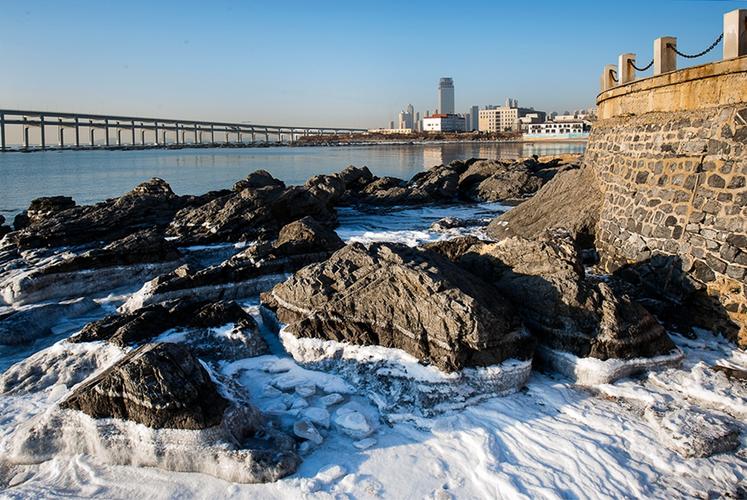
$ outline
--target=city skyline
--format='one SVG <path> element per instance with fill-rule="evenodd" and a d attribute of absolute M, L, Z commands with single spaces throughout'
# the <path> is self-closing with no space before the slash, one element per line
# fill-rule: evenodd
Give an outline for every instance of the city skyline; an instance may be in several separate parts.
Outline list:
<path fill-rule="evenodd" d="M 0 83 L 0 107 L 136 115 L 318 126 L 374 127 L 387 122 L 403 104 L 411 103 L 416 110 L 435 110 L 434 82 L 446 74 L 456 81 L 455 112 L 464 113 L 472 106 L 500 102 L 502 96 L 511 95 L 522 102 L 544 110 L 585 109 L 593 105 L 598 89 L 599 69 L 623 52 L 637 52 L 642 60 L 649 60 L 653 38 L 664 35 L 680 36 L 681 48 L 706 46 L 720 30 L 720 14 L 744 3 L 688 1 L 647 3 L 635 1 L 624 10 L 613 4 L 580 2 L 565 6 L 543 1 L 531 8 L 475 2 L 455 10 L 451 4 L 414 2 L 407 5 L 373 6 L 326 4 L 316 7 L 292 2 L 282 12 L 265 5 L 218 3 L 209 6 L 187 2 L 154 5 L 134 2 L 130 8 L 113 10 L 111 6 L 92 2 L 23 4 L 4 1 L 0 33 L 4 77 Z M 502 19 L 501 30 L 475 30 L 463 44 L 441 44 L 422 38 L 408 45 L 402 32 L 426 34 L 445 17 L 451 26 Z M 614 15 L 615 23 L 603 22 Z"/>

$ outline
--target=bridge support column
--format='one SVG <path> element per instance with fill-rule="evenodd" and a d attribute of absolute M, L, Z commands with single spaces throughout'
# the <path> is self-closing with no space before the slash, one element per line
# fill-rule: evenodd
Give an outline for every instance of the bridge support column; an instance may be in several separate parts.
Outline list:
<path fill-rule="evenodd" d="M 104 129 L 105 131 L 105 143 L 106 147 L 110 147 L 109 127 L 109 120 L 105 119 Z"/>
<path fill-rule="evenodd" d="M 23 130 L 23 146 L 24 150 L 28 150 L 29 148 L 29 127 L 24 125 Z"/>
<path fill-rule="evenodd" d="M 240 144 L 242 144 L 242 134 L 239 130 L 239 132 L 237 132 L 237 142 Z"/>
<path fill-rule="evenodd" d="M 177 123 L 175 123 L 175 144 L 178 146 L 180 144 L 179 139 L 179 124 Z"/>
<path fill-rule="evenodd" d="M 267 130 L 265 130 L 265 143 L 269 143 L 269 134 Z"/>
<path fill-rule="evenodd" d="M 79 118 L 75 117 L 75 144 L 76 148 L 80 148 L 80 129 Z"/>
<path fill-rule="evenodd" d="M 134 119 L 131 123 L 131 145 L 133 145 L 133 147 L 136 143 L 136 131 Z"/>
<path fill-rule="evenodd" d="M 160 145 L 159 138 L 159 133 L 158 122 L 154 122 L 154 140 L 155 146 L 159 146 Z"/>
<path fill-rule="evenodd" d="M 89 144 L 92 149 L 95 145 L 95 129 L 93 126 L 93 122 L 91 119 L 89 122 Z"/>
<path fill-rule="evenodd" d="M 198 127 L 196 123 L 194 126 L 194 140 L 195 144 L 197 144 L 201 142 L 201 140 L 198 140 Z"/>
<path fill-rule="evenodd" d="M 165 148 L 168 145 L 167 140 L 167 129 L 164 129 L 162 133 L 163 138 L 162 139 L 162 143 Z"/>
<path fill-rule="evenodd" d="M 725 60 L 747 55 L 747 9 L 736 9 L 725 14 L 724 18 L 723 35 L 724 33 L 723 58 Z"/>
<path fill-rule="evenodd" d="M 117 128 L 117 146 L 121 147 L 122 145 L 122 139 L 121 135 L 122 131 L 121 128 Z M 119 125 L 119 122 L 116 124 Z"/>
<path fill-rule="evenodd" d="M 251 135 L 251 141 L 253 145 L 256 141 L 256 135 L 254 130 L 252 130 Z"/>
<path fill-rule="evenodd" d="M 145 135 L 145 129 L 141 129 L 141 145 L 145 146 L 146 142 Z"/>
<path fill-rule="evenodd" d="M 64 134 L 63 121 L 60 117 L 58 124 L 58 144 L 59 148 L 64 148 Z"/>
<path fill-rule="evenodd" d="M 211 125 L 210 128 L 211 140 L 211 144 L 214 145 L 215 143 L 215 134 L 214 125 Z"/>
<path fill-rule="evenodd" d="M 676 47 L 677 40 L 676 37 L 662 37 L 656 39 L 654 42 L 654 52 L 653 56 L 654 64 L 654 75 L 658 75 L 676 70 L 676 53 L 669 46 Z"/>
<path fill-rule="evenodd" d="M 5 151 L 6 147 L 5 124 L 5 115 L 2 113 L 0 113 L 0 151 Z"/>
<path fill-rule="evenodd" d="M 40 116 L 40 135 L 41 149 L 46 149 L 45 125 L 45 121 L 44 116 Z"/>

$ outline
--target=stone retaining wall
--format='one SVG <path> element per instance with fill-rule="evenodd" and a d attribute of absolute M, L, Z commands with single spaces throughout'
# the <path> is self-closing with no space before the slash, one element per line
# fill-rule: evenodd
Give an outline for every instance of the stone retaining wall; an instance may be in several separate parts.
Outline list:
<path fill-rule="evenodd" d="M 633 267 L 644 284 L 670 295 L 685 295 L 682 287 L 698 292 L 698 303 L 683 302 L 683 307 L 698 307 L 695 315 L 703 326 L 717 329 L 747 347 L 747 58 L 742 57 L 643 80 L 607 91 L 599 96 L 600 115 L 606 116 L 594 125 L 584 161 L 593 168 L 603 192 L 603 201 L 596 242 L 605 268 L 610 271 Z"/>

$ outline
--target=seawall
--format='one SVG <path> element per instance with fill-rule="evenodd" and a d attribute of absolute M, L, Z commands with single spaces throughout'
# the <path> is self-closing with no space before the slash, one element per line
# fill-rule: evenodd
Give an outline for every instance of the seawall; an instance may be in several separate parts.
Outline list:
<path fill-rule="evenodd" d="M 747 57 L 739 57 L 642 79 L 601 92 L 597 99 L 599 119 L 592 129 L 584 161 L 593 170 L 602 192 L 602 207 L 595 240 L 603 265 L 609 271 L 631 271 L 641 283 L 676 299 L 696 290 L 697 301 L 683 301 L 682 307 L 692 308 L 701 325 L 716 329 L 747 347 Z"/>

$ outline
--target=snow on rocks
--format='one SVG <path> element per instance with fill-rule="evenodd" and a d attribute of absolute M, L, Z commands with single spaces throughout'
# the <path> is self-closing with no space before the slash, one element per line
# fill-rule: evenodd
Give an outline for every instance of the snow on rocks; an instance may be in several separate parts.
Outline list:
<path fill-rule="evenodd" d="M 684 356 L 680 350 L 676 350 L 669 354 L 645 358 L 622 359 L 614 358 L 603 360 L 591 357 L 580 357 L 568 352 L 552 349 L 539 345 L 536 349 L 535 354 L 545 368 L 561 373 L 580 385 L 589 385 L 606 384 L 627 376 L 644 371 L 660 369 L 679 364 Z"/>
<path fill-rule="evenodd" d="M 728 416 L 702 410 L 696 407 L 688 405 L 674 410 L 651 407 L 646 409 L 645 416 L 650 423 L 665 436 L 665 444 L 686 458 L 695 457 L 708 457 L 714 454 L 731 451 L 739 446 L 740 429 L 736 422 Z"/>
<path fill-rule="evenodd" d="M 293 425 L 293 431 L 295 435 L 299 437 L 310 441 L 318 445 L 323 442 L 323 438 L 312 422 L 306 419 L 297 421 Z"/>
<path fill-rule="evenodd" d="M 399 349 L 376 346 L 361 346 L 329 340 L 297 337 L 283 328 L 279 335 L 285 349 L 300 364 L 308 368 L 339 375 L 357 388 L 359 392 L 369 394 L 381 412 L 391 418 L 407 418 L 411 415 L 431 415 L 463 407 L 485 397 L 510 394 L 524 386 L 531 372 L 531 361 L 507 360 L 498 365 L 465 369 L 459 372 L 445 373 L 435 367 L 422 365 L 416 358 Z M 342 396 L 331 394 L 322 399 L 323 404 L 330 406 L 340 401 Z M 292 387 L 299 383 L 281 379 L 280 383 Z"/>
<path fill-rule="evenodd" d="M 357 405 L 351 402 L 337 409 L 334 416 L 334 423 L 339 430 L 353 438 L 359 440 L 367 437 L 374 432 L 374 427 L 365 415 L 359 410 Z"/>
<path fill-rule="evenodd" d="M 307 419 L 314 424 L 324 428 L 329 428 L 330 424 L 330 414 L 325 408 L 315 407 L 310 407 L 303 410 L 301 414 L 303 418 Z"/>
<path fill-rule="evenodd" d="M 65 319 L 79 317 L 91 312 L 100 306 L 91 299 L 86 297 L 69 301 L 43 304 L 24 307 L 20 310 L 11 313 L 0 320 L 0 345 L 17 345 L 29 343 L 37 339 L 51 334 L 51 329 Z"/>

